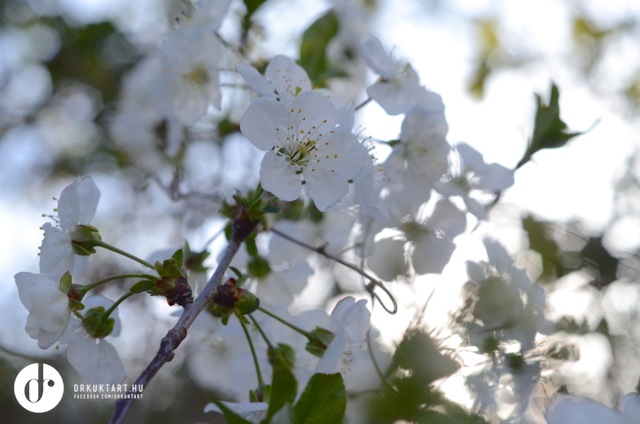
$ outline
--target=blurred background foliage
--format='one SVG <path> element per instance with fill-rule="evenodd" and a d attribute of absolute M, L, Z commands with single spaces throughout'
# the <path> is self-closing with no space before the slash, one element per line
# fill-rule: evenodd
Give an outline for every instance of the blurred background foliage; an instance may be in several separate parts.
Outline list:
<path fill-rule="evenodd" d="M 120 235 L 152 216 L 175 235 L 167 240 L 158 235 L 151 244 L 162 247 L 179 240 L 183 230 L 202 222 L 202 217 L 191 224 L 168 224 L 168 218 L 185 213 L 176 203 L 199 209 L 203 217 L 215 211 L 215 205 L 183 195 L 185 165 L 173 156 L 165 157 L 165 168 L 154 173 L 139 167 L 135 153 L 113 140 L 109 128 L 123 85 L 123 77 L 136 66 L 151 46 L 174 25 L 175 10 L 186 7 L 183 2 L 140 2 L 138 10 L 123 2 L 101 14 L 83 18 L 74 12 L 73 0 L 1 0 L 0 41 L 0 189 L 11 207 L 59 192 L 60 182 L 91 173 L 118 175 L 132 197 L 135 211 L 143 214 L 135 219 L 125 200 L 112 208 L 112 222 L 121 228 Z M 637 243 L 630 249 L 612 251 L 605 232 L 630 216 L 639 220 L 640 183 L 637 154 L 619 165 L 626 168 L 615 188 L 614 215 L 608 227 L 595 229 L 580 220 L 556 222 L 523 211 L 518 222 L 528 254 L 537 259 L 528 263 L 529 273 L 548 289 L 565 276 L 581 271 L 587 272 L 590 286 L 599 292 L 620 278 L 637 283 L 640 264 Z M 589 90 L 610 98 L 614 95 L 631 126 L 637 128 L 637 112 L 640 105 L 640 60 L 626 60 L 627 68 L 614 86 L 601 83 L 602 68 L 611 66 L 611 56 L 621 45 L 640 38 L 638 16 L 627 16 L 602 22 L 580 1 L 565 0 L 572 43 L 563 53 L 565 62 Z M 423 13 L 425 19 L 436 19 L 465 27 L 472 35 L 474 58 L 467 81 L 468 94 L 480 102 L 487 94 L 492 80 L 506 70 L 514 71 L 544 64 L 549 58 L 509 34 L 500 16 L 492 16 L 490 7 L 483 10 L 436 0 L 425 2 L 405 0 Z M 432 346 L 437 343 L 424 333 L 409 332 L 397 351 L 389 374 L 395 375 L 378 400 L 375 410 L 388 415 L 383 421 L 402 419 L 444 423 L 442 414 L 425 405 L 423 400 L 442 396 L 430 383 L 455 371 L 457 365 Z M 135 407 L 130 422 L 213 422 L 215 417 L 201 413 L 208 394 L 192 384 L 183 366 L 145 391 L 145 401 Z M 299 59 L 316 83 L 322 83 L 345 75 L 345 70 L 330 61 L 327 50 L 338 29 L 335 13 L 325 11 L 299 35 L 300 44 Z M 67 398 L 55 411 L 44 416 L 28 415 L 29 422 L 82 423 L 90 413 L 93 422 L 104 422 L 111 413 L 111 403 L 75 402 Z M 221 152 L 239 127 L 232 110 L 187 134 L 185 143 L 213 142 Z M 273 2 L 248 1 L 232 3 L 235 11 L 249 11 L 239 21 L 243 30 L 239 45 L 246 47 L 260 39 L 265 23 L 253 18 Z M 11 345 L 12 337 L 4 337 L 0 349 L 0 378 L 6 382 L 12 381 L 17 370 L 36 359 L 33 353 Z M 25 413 L 15 401 L 10 384 L 0 387 L 0 408 L 5 422 L 25 422 Z M 413 357 L 415 346 L 440 362 L 442 375 L 418 369 L 421 363 Z M 208 190 L 202 194 L 213 197 L 221 190 L 212 188 L 224 178 L 224 154 L 220 153 L 217 175 L 207 174 Z M 559 327 L 569 333 L 585 333 L 585 323 L 566 318 Z M 15 269 L 18 253 L 9 248 L 10 256 L 2 258 L 6 269 Z M 449 405 L 448 416 L 465 416 L 459 422 L 481 422 Z M 66 375 L 74 374 L 56 355 L 47 358 Z M 617 343 L 603 319 L 594 329 Z M 158 153 L 162 155 L 163 124 L 157 123 Z M 373 13 L 381 9 L 380 2 L 365 2 Z M 2 285 L 13 285 L 11 274 L 3 277 Z M 111 270 L 119 264 L 106 261 L 100 265 Z M 2 329 L 6 332 L 22 332 L 22 326 Z M 640 56 L 640 45 L 636 41 L 635 53 Z M 140 240 L 134 239 L 127 242 L 134 247 Z M 397 372 L 403 367 L 412 373 Z"/>

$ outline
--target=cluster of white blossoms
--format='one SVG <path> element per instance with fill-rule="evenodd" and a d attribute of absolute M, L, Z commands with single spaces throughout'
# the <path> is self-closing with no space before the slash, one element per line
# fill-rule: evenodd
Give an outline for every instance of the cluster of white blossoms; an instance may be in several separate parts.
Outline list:
<path fill-rule="evenodd" d="M 114 138 L 122 143 L 126 149 L 139 152 L 140 165 L 147 169 L 157 166 L 158 149 L 169 156 L 174 155 L 179 148 L 185 128 L 193 125 L 205 115 L 210 105 L 221 108 L 221 96 L 218 70 L 222 56 L 222 45 L 216 34 L 228 11 L 230 0 L 202 0 L 197 3 L 197 9 L 180 21 L 176 29 L 168 34 L 154 50 L 143 58 L 125 79 L 120 106 L 111 127 Z"/>
<path fill-rule="evenodd" d="M 239 249 L 216 252 L 210 234 L 197 234 L 210 241 L 197 253 L 188 245 L 157 255 L 153 264 L 107 244 L 92 223 L 101 194 L 91 178 L 80 178 L 63 190 L 53 222 L 44 224 L 39 273 L 20 272 L 14 276 L 21 302 L 28 312 L 25 330 L 42 348 L 63 347 L 72 366 L 90 383 L 121 383 L 126 377 L 121 359 L 108 338 L 120 335 L 119 307 L 132 295 L 164 296 L 170 306 L 181 305 L 180 334 L 187 334 L 184 361 L 195 383 L 235 402 L 208 404 L 205 411 L 233 410 L 255 423 L 267 416 L 286 422 L 309 386 L 317 375 L 339 377 L 348 422 L 367 422 L 363 411 L 372 405 L 353 406 L 351 396 L 387 393 L 400 399 L 403 388 L 418 388 L 442 403 L 416 406 L 436 415 L 451 406 L 432 385 L 436 378 L 419 380 L 420 366 L 414 368 L 383 347 L 370 320 L 380 306 L 394 314 L 402 304 L 393 297 L 399 281 L 420 284 L 424 274 L 443 274 L 469 224 L 489 219 L 490 206 L 514 183 L 514 170 L 484 160 L 482 154 L 464 142 L 450 143 L 444 103 L 440 96 L 423 85 L 411 63 L 395 58 L 366 28 L 367 10 L 357 2 L 338 0 L 323 19 L 340 27 L 332 43 L 322 47 L 328 55 L 348 52 L 349 64 L 325 73 L 349 76 L 336 83 L 328 76 L 319 90 L 312 68 L 307 71 L 290 56 L 274 55 L 262 73 L 261 58 L 250 64 L 250 33 L 241 35 L 238 49 L 218 32 L 236 5 L 229 0 L 205 0 L 183 3 L 194 6 L 165 38 L 145 55 L 125 77 L 118 110 L 109 125 L 113 138 L 127 149 L 136 165 L 162 183 L 169 167 L 174 179 L 167 189 L 173 200 L 201 199 L 218 189 L 222 195 L 214 202 L 221 214 L 206 217 L 217 223 L 224 221 L 228 246 Z M 481 365 L 463 375 L 465 386 L 473 392 L 478 411 L 486 417 L 515 422 L 524 415 L 543 366 L 538 347 L 539 338 L 554 331 L 545 315 L 546 293 L 515 266 L 504 247 L 494 240 L 485 240 L 487 262 L 468 262 L 463 304 L 450 326 L 462 345 L 482 357 Z M 188 191 L 189 166 L 216 168 L 212 155 L 200 155 L 194 145 L 206 146 L 220 155 L 219 165 L 243 163 L 233 149 L 240 145 L 244 156 L 255 154 L 260 162 L 241 187 L 217 187 L 225 175 L 207 180 L 211 192 Z M 548 413 L 549 424 L 564 422 L 580 404 L 609 423 L 626 424 L 638 408 L 637 397 L 627 397 L 620 412 L 571 398 L 560 399 Z M 136 260 L 136 271 L 78 284 L 97 246 Z M 375 101 L 386 114 L 403 119 L 396 140 L 379 140 L 362 124 L 354 125 L 360 110 Z M 116 302 L 87 292 L 116 279 L 137 279 Z M 277 365 L 286 368 L 277 378 L 290 378 L 287 409 L 270 410 L 270 390 L 276 390 Z M 451 375 L 458 367 L 457 361 L 440 352 L 423 359 L 448 365 L 430 375 Z M 196 285 L 196 272 L 201 279 L 214 265 L 218 267 L 207 284 Z M 404 302 L 419 311 L 425 299 L 408 299 Z M 209 138 L 189 138 L 206 126 Z M 436 352 L 441 347 L 430 338 L 423 345 Z M 622 327 L 633 326 L 613 315 L 608 319 Z M 421 331 L 409 327 L 401 344 Z M 222 84 L 221 73 L 235 78 L 234 83 Z M 612 290 L 633 290 L 614 284 Z"/>
<path fill-rule="evenodd" d="M 29 313 L 25 329 L 31 337 L 38 340 L 38 346 L 43 349 L 48 349 L 59 341 L 59 345 L 65 347 L 69 362 L 89 383 L 121 383 L 126 377 L 123 364 L 115 348 L 103 336 L 99 337 L 88 332 L 77 315 L 80 309 L 90 310 L 97 307 L 107 309 L 113 302 L 101 296 L 94 296 L 82 299 L 83 295 L 78 292 L 71 283 L 72 278 L 82 272 L 86 266 L 89 253 L 83 245 L 97 230 L 89 225 L 95 215 L 101 192 L 90 177 L 78 179 L 63 190 L 58 202 L 57 209 L 56 226 L 49 223 L 43 224 L 44 234 L 40 255 L 40 273 L 20 272 L 14 276 L 21 302 Z M 119 322 L 116 311 L 111 316 L 114 320 L 113 329 L 107 335 L 116 337 L 119 333 Z"/>

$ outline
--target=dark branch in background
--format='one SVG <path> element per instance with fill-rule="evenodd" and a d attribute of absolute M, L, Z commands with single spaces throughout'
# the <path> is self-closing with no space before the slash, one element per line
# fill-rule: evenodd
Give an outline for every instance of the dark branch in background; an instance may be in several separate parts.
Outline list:
<path fill-rule="evenodd" d="M 192 325 L 196 318 L 211 301 L 225 273 L 243 241 L 253 230 L 255 223 L 250 229 L 246 227 L 240 229 L 238 223 L 241 220 L 235 219 L 233 235 L 215 271 L 200 294 L 193 303 L 187 304 L 181 316 L 175 325 L 165 336 L 160 343 L 160 347 L 154 358 L 140 375 L 135 383 L 135 387 L 145 387 L 151 380 L 164 364 L 172 360 L 176 349 L 186 337 L 188 328 Z M 133 403 L 134 399 L 121 399 L 116 402 L 116 407 L 110 423 L 115 424 L 122 423 Z"/>
<path fill-rule="evenodd" d="M 362 269 L 336 256 L 327 253 L 324 247 L 315 247 L 294 238 L 274 228 L 270 228 L 270 231 L 283 238 L 326 257 L 340 264 L 353 270 L 361 275 L 370 282 L 364 286 L 366 289 L 373 298 L 377 299 L 384 310 L 391 314 L 395 314 L 398 309 L 397 303 L 394 297 L 381 281 L 366 272 Z M 377 287 L 381 288 L 389 298 L 392 304 L 391 309 L 386 305 L 375 291 L 376 286 Z"/>

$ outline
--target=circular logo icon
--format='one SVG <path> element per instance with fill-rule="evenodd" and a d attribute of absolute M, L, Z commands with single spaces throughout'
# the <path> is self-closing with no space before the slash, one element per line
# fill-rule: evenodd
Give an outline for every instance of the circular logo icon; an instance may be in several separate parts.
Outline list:
<path fill-rule="evenodd" d="M 36 363 L 27 366 L 20 371 L 16 377 L 14 384 L 14 393 L 17 400 L 23 408 L 34 413 L 42 413 L 47 412 L 56 407 L 62 398 L 64 390 L 64 384 L 61 376 L 56 369 L 49 365 L 42 363 Z"/>

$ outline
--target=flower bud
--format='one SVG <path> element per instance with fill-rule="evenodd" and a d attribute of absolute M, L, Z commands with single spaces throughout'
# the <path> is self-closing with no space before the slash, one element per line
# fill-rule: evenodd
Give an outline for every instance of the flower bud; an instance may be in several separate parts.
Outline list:
<path fill-rule="evenodd" d="M 229 317 L 236 311 L 242 315 L 249 314 L 258 309 L 260 303 L 258 298 L 252 293 L 237 286 L 237 280 L 234 278 L 229 278 L 225 283 L 218 286 L 213 296 L 213 300 L 214 304 L 208 309 L 214 316 L 222 318 L 224 324 L 227 322 Z"/>
<path fill-rule="evenodd" d="M 74 230 L 71 236 L 71 241 L 74 253 L 80 256 L 89 256 L 95 253 L 95 246 L 101 241 L 101 237 L 97 228 L 89 225 L 77 225 Z"/>
<path fill-rule="evenodd" d="M 308 337 L 308 342 L 305 348 L 311 354 L 318 357 L 322 357 L 328 346 L 335 337 L 334 333 L 328 330 L 321 327 L 317 327 L 312 331 Z"/>
<path fill-rule="evenodd" d="M 95 338 L 103 338 L 109 335 L 113 330 L 115 324 L 115 320 L 106 316 L 104 307 L 96 307 L 87 311 L 83 320 L 82 321 L 82 325 L 89 335 Z"/>
<path fill-rule="evenodd" d="M 177 304 L 183 307 L 193 302 L 193 297 L 191 289 L 187 279 L 183 276 L 176 277 L 166 276 L 156 281 L 156 288 L 159 293 L 167 298 L 167 301 L 170 306 Z"/>

